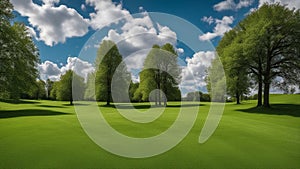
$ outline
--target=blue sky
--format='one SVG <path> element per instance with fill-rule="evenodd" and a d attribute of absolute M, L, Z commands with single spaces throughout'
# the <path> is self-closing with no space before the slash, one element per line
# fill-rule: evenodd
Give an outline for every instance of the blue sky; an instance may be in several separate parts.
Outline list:
<path fill-rule="evenodd" d="M 163 3 L 158 0 L 125 0 L 121 1 L 113 1 L 116 3 L 122 3 L 124 9 L 126 9 L 132 14 L 140 12 L 139 8 L 142 7 L 149 12 L 160 12 L 175 15 L 184 19 L 190 22 L 196 26 L 204 32 L 212 31 L 215 25 L 212 24 L 210 25 L 200 20 L 205 16 L 210 16 L 221 19 L 224 16 L 233 16 L 234 18 L 233 26 L 239 21 L 244 18 L 244 15 L 252 8 L 257 7 L 258 2 L 253 2 L 249 7 L 243 8 L 239 10 L 225 10 L 219 12 L 213 9 L 213 6 L 221 2 L 220 0 L 201 1 L 189 0 L 182 1 L 178 0 L 164 0 Z M 42 62 L 49 60 L 56 63 L 60 64 L 61 63 L 66 64 L 68 56 L 78 56 L 81 49 L 84 44 L 88 39 L 95 31 L 89 27 L 89 31 L 84 36 L 67 38 L 66 42 L 57 44 L 52 46 L 47 45 L 41 40 L 35 40 L 35 44 L 36 44 L 40 51 L 40 57 Z M 62 0 L 55 4 L 56 8 L 61 5 L 65 5 L 70 8 L 73 8 L 80 14 L 85 18 L 89 18 L 89 13 L 94 12 L 93 7 L 86 5 L 86 10 L 81 10 L 81 5 L 86 3 L 82 0 Z M 16 21 L 24 22 L 25 24 L 30 26 L 28 21 L 28 17 L 20 15 L 20 13 L 16 12 Z M 44 3 L 40 0 L 33 0 L 33 3 L 40 5 Z M 211 41 L 216 46 L 220 38 L 216 38 Z"/>
<path fill-rule="evenodd" d="M 300 8 L 300 1 L 286 0 L 211 0 L 207 1 L 187 0 L 159 0 L 75 0 L 10 0 L 14 6 L 16 18 L 13 21 L 23 22 L 28 28 L 28 32 L 33 38 L 35 43 L 39 50 L 41 62 L 38 67 L 42 80 L 49 78 L 53 80 L 58 80 L 61 75 L 69 69 L 72 69 L 80 75 L 86 77 L 88 73 L 94 71 L 93 64 L 98 46 L 103 39 L 107 39 L 121 42 L 117 44 L 121 53 L 125 57 L 130 56 L 125 61 L 131 72 L 134 81 L 138 81 L 138 73 L 141 68 L 144 59 L 151 46 L 155 43 L 162 45 L 168 42 L 172 44 L 177 50 L 179 57 L 183 62 L 182 80 L 184 83 L 180 85 L 185 91 L 189 91 L 205 89 L 205 83 L 203 79 L 206 69 L 209 65 L 210 60 L 215 57 L 214 48 L 224 34 L 232 28 L 250 12 L 256 9 L 265 2 L 271 3 L 278 2 L 286 5 L 291 8 Z M 196 81 L 197 87 L 191 87 L 192 81 Z M 124 20 L 116 20 L 122 16 Z M 165 14 L 151 13 L 157 12 Z M 75 67 L 75 63 L 80 66 Z"/>

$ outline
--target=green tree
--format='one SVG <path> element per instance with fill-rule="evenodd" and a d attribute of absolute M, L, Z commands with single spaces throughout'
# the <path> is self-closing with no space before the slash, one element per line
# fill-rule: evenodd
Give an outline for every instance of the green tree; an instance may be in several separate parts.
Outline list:
<path fill-rule="evenodd" d="M 271 83 L 273 82 L 276 77 L 282 77 L 285 84 L 299 84 L 300 74 L 300 33 L 299 29 L 300 25 L 300 10 L 290 9 L 277 3 L 278 4 L 265 4 L 256 11 L 250 14 L 233 29 L 237 35 L 229 45 L 233 45 L 235 51 L 242 54 L 236 63 L 245 63 L 243 69 L 248 71 L 242 71 L 238 73 L 245 75 L 241 77 L 246 77 L 247 72 L 249 73 L 258 84 L 258 102 L 257 106 L 262 106 L 262 93 L 263 91 L 263 107 L 270 107 L 269 95 Z M 240 44 L 236 45 L 237 40 L 241 40 Z"/>
<path fill-rule="evenodd" d="M 153 45 L 152 49 L 151 49 L 146 58 L 144 63 L 144 67 L 140 74 L 140 86 L 138 92 L 142 93 L 142 100 L 147 101 L 151 92 L 151 91 L 155 90 L 154 98 L 152 98 L 155 102 L 156 105 L 160 105 L 163 100 L 165 107 L 167 104 L 167 100 L 180 100 L 181 96 L 180 97 L 180 92 L 178 86 L 180 78 L 180 69 L 177 62 L 177 54 L 174 49 L 174 48 L 171 44 L 167 43 L 161 47 L 157 45 Z M 161 94 L 161 91 L 164 92 L 164 95 Z"/>
<path fill-rule="evenodd" d="M 21 93 L 27 92 L 30 88 L 30 86 L 34 85 L 37 77 L 38 77 L 38 72 L 36 66 L 39 60 L 39 55 L 38 51 L 30 37 L 27 32 L 27 28 L 22 24 L 16 23 L 10 24 L 11 20 L 13 17 L 12 11 L 13 9 L 11 5 L 8 0 L 3 0 L 0 4 L 0 64 L 0 97 L 7 98 L 18 99 Z"/>
<path fill-rule="evenodd" d="M 103 40 L 99 48 L 97 53 L 96 64 L 96 72 L 95 83 L 96 99 L 101 101 L 105 100 L 107 105 L 110 105 L 110 103 L 112 99 L 112 84 L 113 76 L 116 76 L 114 85 L 118 85 L 117 86 L 113 86 L 113 89 L 116 94 L 120 94 L 120 98 L 124 98 L 125 94 L 126 93 L 125 88 L 130 81 L 127 79 L 131 77 L 127 70 L 126 65 L 123 61 L 122 63 L 122 57 L 115 43 L 111 41 L 107 40 Z M 117 101 L 124 101 L 121 99 L 119 100 L 114 100 Z"/>
<path fill-rule="evenodd" d="M 47 79 L 46 82 L 45 86 L 46 88 L 46 95 L 47 99 L 50 99 L 50 94 L 53 88 L 54 82 L 49 79 Z"/>
<path fill-rule="evenodd" d="M 84 79 L 75 73 L 71 70 L 68 70 L 65 74 L 61 76 L 61 81 L 60 79 L 58 87 L 56 90 L 56 96 L 58 100 L 61 100 L 70 101 L 70 105 L 73 105 L 73 100 L 79 100 L 83 99 L 84 91 Z"/>
<path fill-rule="evenodd" d="M 45 99 L 46 97 L 46 93 L 45 82 L 41 80 L 37 80 L 35 84 L 31 86 L 31 87 L 28 93 L 31 99 Z"/>
<path fill-rule="evenodd" d="M 247 65 L 247 63 L 243 51 L 243 41 L 242 37 L 237 34 L 237 31 L 234 29 L 225 34 L 224 36 L 217 47 L 217 51 L 220 58 L 222 62 L 225 73 L 226 79 L 227 93 L 232 96 L 236 98 L 236 103 L 240 105 L 240 99 L 243 94 L 247 94 L 249 93 L 250 81 L 248 74 L 248 69 L 243 68 Z"/>

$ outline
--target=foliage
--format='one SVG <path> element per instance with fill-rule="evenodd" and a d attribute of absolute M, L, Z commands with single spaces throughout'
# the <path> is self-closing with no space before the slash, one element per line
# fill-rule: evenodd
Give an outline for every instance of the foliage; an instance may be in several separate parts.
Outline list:
<path fill-rule="evenodd" d="M 71 70 L 68 70 L 65 74 L 61 76 L 61 80 L 59 81 L 59 85 L 58 85 L 54 87 L 59 87 L 53 90 L 56 90 L 56 97 L 59 101 L 60 100 L 70 101 L 71 106 L 73 104 L 73 100 L 82 100 L 83 98 L 84 90 L 85 88 L 84 79 L 75 73 Z"/>
<path fill-rule="evenodd" d="M 153 45 L 152 49 L 150 51 L 145 60 L 143 69 L 140 74 L 140 81 L 139 89 L 136 91 L 135 98 L 141 97 L 142 101 L 154 100 L 156 104 L 162 105 L 161 104 L 162 99 L 165 105 L 167 104 L 167 100 L 180 100 L 181 96 L 179 91 L 178 86 L 180 79 L 180 69 L 177 62 L 177 54 L 174 49 L 174 48 L 171 44 L 167 43 L 161 47 L 157 45 Z M 152 91 L 155 91 L 154 95 L 150 96 L 155 98 L 149 98 Z M 163 91 L 164 95 L 161 94 Z"/>
<path fill-rule="evenodd" d="M 0 27 L 0 91 L 0 97 L 5 98 L 9 98 L 16 99 L 20 98 L 20 94 L 26 92 L 30 89 L 30 86 L 34 85 L 38 74 L 36 66 L 39 60 L 39 53 L 32 40 L 28 34 L 27 29 L 23 24 L 15 23 L 11 26 L 10 21 L 13 17 L 12 10 L 12 5 L 6 0 L 2 0 L 0 7 L 0 20 L 1 18 Z"/>
<path fill-rule="evenodd" d="M 96 64 L 96 73 L 95 82 L 96 100 L 101 101 L 105 100 L 107 105 L 109 105 L 112 99 L 112 87 L 114 94 L 118 95 L 114 101 L 124 101 L 126 94 L 126 87 L 129 86 L 130 80 L 130 75 L 127 70 L 126 65 L 122 60 L 122 57 L 118 50 L 117 46 L 114 42 L 107 40 L 103 40 L 99 48 L 97 53 Z M 114 83 L 111 82 L 114 80 Z"/>
<path fill-rule="evenodd" d="M 244 90 L 250 86 L 246 85 L 249 84 L 248 78 L 250 77 L 258 83 L 258 106 L 262 106 L 262 96 L 264 101 L 263 105 L 266 107 L 270 107 L 269 100 L 270 87 L 276 77 L 283 77 L 285 85 L 294 84 L 294 85 L 299 84 L 300 74 L 300 33 L 299 29 L 300 25 L 300 10 L 290 9 L 277 3 L 278 4 L 265 4 L 256 11 L 251 13 L 232 30 L 225 35 L 218 46 L 218 51 L 224 64 L 228 84 L 228 88 L 231 95 L 235 93 L 231 91 L 237 91 L 237 93 L 246 92 L 248 91 Z M 242 89 L 242 91 L 238 91 L 237 89 Z M 262 95 L 262 91 L 265 93 Z"/>

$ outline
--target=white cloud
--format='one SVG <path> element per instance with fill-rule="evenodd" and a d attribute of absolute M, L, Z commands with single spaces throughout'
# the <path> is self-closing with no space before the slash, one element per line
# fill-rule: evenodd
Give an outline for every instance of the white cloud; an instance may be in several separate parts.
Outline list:
<path fill-rule="evenodd" d="M 244 7 L 248 7 L 252 5 L 254 2 L 254 0 L 239 0 L 238 4 L 237 2 L 236 4 L 234 0 L 227 0 L 223 1 L 213 6 L 214 10 L 218 11 L 231 10 L 236 10 L 240 9 Z"/>
<path fill-rule="evenodd" d="M 86 6 L 83 4 L 81 4 L 81 10 L 84 11 L 86 10 Z"/>
<path fill-rule="evenodd" d="M 214 21 L 214 19 L 211 15 L 210 17 L 205 16 L 201 19 L 203 22 L 207 22 L 210 26 Z"/>
<path fill-rule="evenodd" d="M 117 45 L 119 50 L 123 57 L 129 57 L 126 59 L 126 63 L 129 70 L 134 69 L 141 69 L 146 56 L 154 44 L 163 45 L 166 43 L 170 43 L 175 46 L 177 41 L 177 37 L 176 33 L 172 31 L 169 27 L 161 25 L 157 23 L 153 23 L 147 12 L 145 12 L 140 16 L 134 16 L 136 17 L 131 16 L 126 18 L 126 22 L 122 25 L 120 27 L 121 32 L 114 29 L 109 30 L 108 35 L 103 40 L 110 40 L 114 41 Z M 100 45 L 96 45 L 97 47 Z"/>
<path fill-rule="evenodd" d="M 259 7 L 263 5 L 265 3 L 273 4 L 274 3 L 279 3 L 283 5 L 286 5 L 288 8 L 293 9 L 293 8 L 300 9 L 300 1 L 298 0 L 259 0 Z"/>
<path fill-rule="evenodd" d="M 112 24 L 113 23 L 118 23 L 119 21 L 118 19 L 123 17 L 126 16 L 130 15 L 128 11 L 125 9 L 123 9 L 122 4 L 118 4 L 114 3 L 110 0 L 101 1 L 99 0 L 86 0 L 86 3 L 94 7 L 95 11 L 94 13 L 90 13 L 90 25 L 95 29 L 100 29 L 106 26 L 108 26 Z"/>
<path fill-rule="evenodd" d="M 55 81 L 59 80 L 61 73 L 60 68 L 57 66 L 58 65 L 50 61 L 45 61 L 45 62 L 38 65 L 38 69 L 40 76 L 41 79 L 45 81 L 48 79 L 53 80 L 51 81 Z"/>
<path fill-rule="evenodd" d="M 221 19 L 223 20 L 215 19 L 213 21 L 216 25 L 213 30 L 213 32 L 208 32 L 204 34 L 199 36 L 199 39 L 203 41 L 210 40 L 215 38 L 219 36 L 220 37 L 221 37 L 228 31 L 232 29 L 230 26 L 233 22 L 234 20 L 233 16 L 225 16 Z"/>
<path fill-rule="evenodd" d="M 183 54 L 184 53 L 184 49 L 182 48 L 177 48 L 177 53 L 179 54 Z"/>
<path fill-rule="evenodd" d="M 84 78 L 86 81 L 87 79 L 87 75 L 95 70 L 91 63 L 89 63 L 80 59 L 76 57 L 68 57 L 67 62 L 68 63 L 60 68 L 59 68 L 57 64 L 50 61 L 46 61 L 38 65 L 38 69 L 40 76 L 41 79 L 45 81 L 49 78 L 49 79 L 53 81 L 57 81 L 60 80 L 60 76 L 64 74 L 68 70 L 72 70 L 77 74 Z"/>
<path fill-rule="evenodd" d="M 68 57 L 67 60 L 67 64 L 59 69 L 61 70 L 61 74 L 63 74 L 68 70 L 72 70 L 77 74 L 84 78 L 85 79 L 87 79 L 88 74 L 94 72 L 95 70 L 91 63 L 82 60 L 76 57 Z"/>
<path fill-rule="evenodd" d="M 60 0 L 43 0 L 44 5 L 50 6 L 54 6 L 52 5 L 59 3 Z"/>
<path fill-rule="evenodd" d="M 75 9 L 69 8 L 65 5 L 61 5 L 57 7 L 54 6 L 54 4 L 59 2 L 59 0 L 44 0 L 44 5 L 41 6 L 32 2 L 31 0 L 11 0 L 12 4 L 14 5 L 14 9 L 19 12 L 22 16 L 26 16 L 31 26 L 36 28 L 39 33 L 39 39 L 45 42 L 45 44 L 51 46 L 58 43 L 64 43 L 66 40 L 66 38 L 76 37 L 85 35 L 88 31 L 88 20 L 83 18 Z"/>
<path fill-rule="evenodd" d="M 188 92 L 192 92 L 193 91 L 198 90 L 198 88 L 202 88 L 206 86 L 205 79 L 206 75 L 206 71 L 207 69 L 211 64 L 212 59 L 215 58 L 215 52 L 213 51 L 202 51 L 195 53 L 192 58 L 186 58 L 187 66 L 183 67 L 181 77 L 182 75 L 182 80 L 180 86 L 180 87 L 184 89 Z"/>
<path fill-rule="evenodd" d="M 30 26 L 26 26 L 27 30 L 27 33 L 33 38 L 34 38 L 38 40 L 35 30 L 31 27 Z"/>

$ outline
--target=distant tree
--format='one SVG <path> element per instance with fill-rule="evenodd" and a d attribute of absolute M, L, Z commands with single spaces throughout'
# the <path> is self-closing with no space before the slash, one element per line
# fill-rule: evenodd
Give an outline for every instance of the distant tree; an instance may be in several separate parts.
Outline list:
<path fill-rule="evenodd" d="M 95 100 L 95 72 L 88 74 L 87 83 L 85 92 L 84 97 L 85 100 Z"/>
<path fill-rule="evenodd" d="M 184 99 L 187 101 L 202 101 L 206 102 L 210 101 L 210 97 L 209 94 L 202 93 L 201 91 L 197 91 L 195 92 L 191 92 L 187 93 L 187 95 Z"/>
<path fill-rule="evenodd" d="M 156 105 L 161 105 L 162 100 L 166 106 L 167 104 L 167 100 L 180 100 L 181 96 L 178 87 L 179 82 L 180 78 L 180 69 L 177 62 L 177 54 L 174 49 L 172 45 L 167 43 L 161 47 L 157 45 L 153 45 L 153 46 L 146 58 L 144 63 L 144 67 L 140 74 L 140 85 L 138 91 L 142 96 L 142 100 L 147 101 L 152 90 L 157 89 L 153 99 Z M 164 92 L 164 95 L 161 94 L 161 91 Z"/>
<path fill-rule="evenodd" d="M 139 83 L 134 83 L 131 81 L 129 88 L 129 93 L 130 101 L 134 101 L 135 102 L 139 101 L 138 97 L 136 100 L 134 96 L 136 92 L 139 87 Z"/>
<path fill-rule="evenodd" d="M 53 86 L 54 82 L 49 79 L 47 79 L 46 82 L 45 86 L 46 88 L 46 95 L 47 99 L 50 99 L 50 95 L 51 91 L 53 88 Z"/>
<path fill-rule="evenodd" d="M 0 97 L 4 98 L 19 99 L 22 93 L 28 92 L 31 86 L 35 84 L 36 79 L 38 76 L 38 72 L 36 66 L 39 60 L 39 53 L 27 31 L 27 28 L 23 24 L 15 23 L 11 24 L 11 20 L 13 17 L 12 10 L 13 12 L 13 8 L 8 0 L 2 0 L 0 4 L 0 56 Z"/>
<path fill-rule="evenodd" d="M 59 82 L 59 87 L 56 92 L 56 96 L 58 100 L 66 100 L 70 101 L 70 105 L 73 105 L 73 100 L 78 100 L 83 99 L 84 89 L 84 79 L 75 73 L 71 70 L 68 70 L 65 74 L 61 76 L 61 80 Z M 73 90 L 73 87 L 77 88 L 75 89 L 77 90 Z"/>
<path fill-rule="evenodd" d="M 59 81 L 55 81 L 53 84 L 52 89 L 50 92 L 50 98 L 53 100 L 57 100 L 57 92 L 60 87 L 60 82 Z"/>
<path fill-rule="evenodd" d="M 30 91 L 29 91 L 31 98 L 36 99 L 45 99 L 46 97 L 45 82 L 41 80 L 37 80 L 35 84 L 36 85 L 32 85 Z"/>
<path fill-rule="evenodd" d="M 244 94 L 248 94 L 249 92 L 250 83 L 250 79 L 248 75 L 248 69 L 245 69 L 245 65 L 247 65 L 247 61 L 245 58 L 242 45 L 243 45 L 243 38 L 239 37 L 236 30 L 232 30 L 228 32 L 227 32 L 220 42 L 219 43 L 217 47 L 217 51 L 220 59 L 221 59 L 223 66 L 225 72 L 226 80 L 227 93 L 235 98 L 237 104 L 240 104 L 241 96 Z"/>
<path fill-rule="evenodd" d="M 117 46 L 114 42 L 107 40 L 103 40 L 99 48 L 97 53 L 96 64 L 95 90 L 96 92 L 96 99 L 101 101 L 105 100 L 106 101 L 106 105 L 110 105 L 110 103 L 112 99 L 112 84 L 113 76 L 117 76 L 115 85 L 121 85 L 119 86 L 114 86 L 114 90 L 119 90 L 113 92 L 119 93 L 122 98 L 125 94 L 123 93 L 126 92 L 124 88 L 125 84 L 129 83 L 128 78 L 130 78 L 130 75 L 127 70 L 126 65 L 123 61 L 122 63 L 122 57 L 118 50 Z"/>

